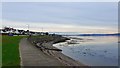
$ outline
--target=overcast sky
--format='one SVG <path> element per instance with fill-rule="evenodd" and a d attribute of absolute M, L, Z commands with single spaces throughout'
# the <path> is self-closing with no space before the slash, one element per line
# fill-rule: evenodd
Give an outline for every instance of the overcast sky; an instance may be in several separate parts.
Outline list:
<path fill-rule="evenodd" d="M 120 0 L 0 0 L 3 2 L 118 2 Z"/>
<path fill-rule="evenodd" d="M 10 26 L 15 28 L 26 29 L 27 29 L 27 24 L 31 25 L 30 26 L 30 30 L 39 31 L 41 31 L 41 28 L 45 29 L 44 30 L 44 31 L 55 32 L 73 32 L 90 33 L 113 33 L 117 31 L 118 21 L 117 14 L 118 16 L 118 3 L 116 2 L 18 2 L 4 2 L 2 5 L 2 14 L 3 26 Z"/>

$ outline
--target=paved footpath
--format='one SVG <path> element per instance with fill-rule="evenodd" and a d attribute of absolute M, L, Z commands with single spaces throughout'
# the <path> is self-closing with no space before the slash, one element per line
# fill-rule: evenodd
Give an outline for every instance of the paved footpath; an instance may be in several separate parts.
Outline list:
<path fill-rule="evenodd" d="M 57 59 L 52 57 L 53 56 L 49 56 L 45 54 L 37 48 L 29 43 L 26 38 L 25 38 L 21 39 L 21 40 L 19 44 L 19 46 L 21 61 L 21 66 L 64 66 L 64 64 L 60 63 Z"/>

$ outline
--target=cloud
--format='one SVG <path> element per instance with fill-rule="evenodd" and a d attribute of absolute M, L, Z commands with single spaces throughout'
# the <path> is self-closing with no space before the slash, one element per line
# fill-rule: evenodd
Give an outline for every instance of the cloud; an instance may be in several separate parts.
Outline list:
<path fill-rule="evenodd" d="M 23 2 L 21 3 L 3 3 L 3 19 L 11 20 L 15 21 L 32 22 L 52 22 L 57 23 L 72 24 L 83 25 L 88 26 L 86 25 L 90 26 L 88 25 L 95 26 L 112 26 L 116 27 L 118 19 L 117 18 L 118 12 L 117 7 L 118 7 L 117 3 L 108 3 L 110 2 L 106 3 L 102 2 L 103 3 L 93 3 L 95 2 L 89 3 L 76 3 L 78 2 L 74 3 L 27 3 Z"/>
<path fill-rule="evenodd" d="M 2 0 L 2 2 L 118 2 L 120 0 Z"/>
<path fill-rule="evenodd" d="M 117 29 L 110 28 L 104 27 L 98 27 L 84 26 L 75 25 L 67 24 L 60 24 L 50 23 L 38 22 L 40 23 L 33 22 L 35 23 L 27 22 L 20 22 L 10 21 L 6 21 L 4 20 L 2 25 L 4 26 L 2 27 L 7 26 L 13 27 L 19 29 L 23 29 L 27 30 L 28 28 L 27 29 L 27 24 L 31 25 L 30 26 L 30 30 L 35 31 L 42 31 L 42 27 L 44 30 L 44 31 L 53 32 L 73 32 L 88 33 L 112 33 L 117 32 Z"/>
<path fill-rule="evenodd" d="M 47 31 L 61 31 L 80 32 L 100 32 L 114 32 L 117 30 L 118 24 L 118 17 L 117 19 L 118 11 L 118 4 L 115 2 L 79 2 L 60 2 L 28 2 L 30 3 L 24 2 L 4 2 L 2 8 L 3 14 L 2 12 L 3 17 L 1 17 L 5 20 L 7 20 L 9 21 L 5 24 L 3 25 L 10 25 L 12 26 L 26 29 L 26 24 L 30 24 L 32 30 L 36 30 L 40 31 L 42 27 Z M 12 24 L 13 23 L 15 24 Z"/>

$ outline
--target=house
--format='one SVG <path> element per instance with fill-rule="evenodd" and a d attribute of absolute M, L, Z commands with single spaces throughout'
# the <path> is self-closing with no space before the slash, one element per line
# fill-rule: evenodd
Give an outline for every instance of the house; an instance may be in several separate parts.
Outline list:
<path fill-rule="evenodd" d="M 0 29 L 0 33 L 2 33 L 2 35 L 11 35 L 9 36 L 18 35 L 36 35 L 34 36 L 39 35 L 49 35 L 49 33 L 47 32 L 35 32 L 27 30 L 28 31 L 16 29 L 9 27 L 5 27 L 2 29 Z"/>

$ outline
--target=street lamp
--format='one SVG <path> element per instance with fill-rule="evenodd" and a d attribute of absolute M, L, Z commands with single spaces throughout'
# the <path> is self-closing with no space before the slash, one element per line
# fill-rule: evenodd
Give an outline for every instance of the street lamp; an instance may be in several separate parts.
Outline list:
<path fill-rule="evenodd" d="M 29 31 L 29 24 L 26 24 L 28 29 Z"/>
<path fill-rule="evenodd" d="M 27 26 L 28 30 L 27 31 L 29 36 L 29 24 L 27 24 Z"/>
<path fill-rule="evenodd" d="M 42 33 L 43 31 L 43 26 L 42 28 Z"/>

